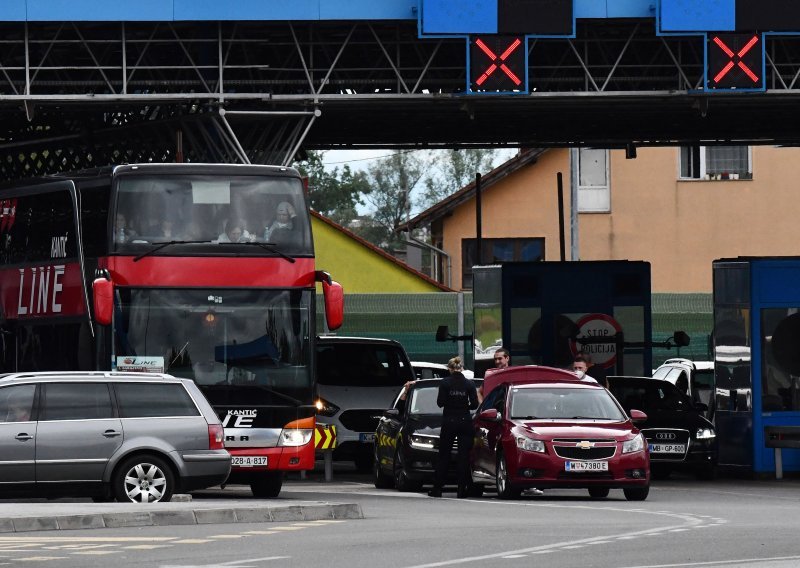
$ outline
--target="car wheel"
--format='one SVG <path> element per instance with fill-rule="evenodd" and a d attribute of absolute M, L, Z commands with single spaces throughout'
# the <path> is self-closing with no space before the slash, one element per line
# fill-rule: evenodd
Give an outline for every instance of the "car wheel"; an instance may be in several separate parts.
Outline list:
<path fill-rule="evenodd" d="M 646 500 L 649 494 L 649 485 L 644 487 L 628 488 L 623 489 L 624 494 L 627 500 L 632 501 L 642 501 Z"/>
<path fill-rule="evenodd" d="M 521 489 L 513 485 L 509 480 L 508 469 L 505 457 L 501 454 L 498 460 L 496 478 L 497 496 L 502 499 L 518 499 L 521 493 Z"/>
<path fill-rule="evenodd" d="M 592 487 L 588 489 L 589 494 L 592 499 L 603 499 L 609 496 L 610 488 L 598 487 Z"/>
<path fill-rule="evenodd" d="M 405 470 L 401 451 L 397 451 L 395 455 L 393 468 L 394 478 L 394 485 L 397 490 L 401 492 L 410 492 L 419 491 L 422 485 L 421 482 L 409 479 Z"/>
<path fill-rule="evenodd" d="M 278 472 L 269 472 L 265 473 L 256 474 L 256 477 L 252 478 L 250 485 L 253 496 L 257 498 L 274 498 L 278 496 L 281 490 L 283 478 L 282 474 Z"/>
<path fill-rule="evenodd" d="M 113 485 L 113 492 L 119 502 L 149 503 L 170 501 L 175 489 L 175 477 L 170 466 L 162 458 L 152 455 L 138 455 L 125 460 L 115 471 Z"/>
<path fill-rule="evenodd" d="M 379 489 L 390 489 L 394 487 L 394 480 L 392 476 L 385 474 L 382 470 L 377 454 L 373 461 L 373 472 L 374 486 Z"/>

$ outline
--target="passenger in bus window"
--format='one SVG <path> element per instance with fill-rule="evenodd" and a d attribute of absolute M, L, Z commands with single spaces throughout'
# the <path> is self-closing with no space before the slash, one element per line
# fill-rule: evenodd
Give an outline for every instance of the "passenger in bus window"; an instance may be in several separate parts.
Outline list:
<path fill-rule="evenodd" d="M 136 232 L 131 228 L 128 225 L 125 215 L 117 212 L 115 220 L 115 241 L 118 243 L 124 243 L 129 242 L 137 236 Z"/>
<path fill-rule="evenodd" d="M 253 240 L 249 232 L 246 230 L 244 222 L 240 220 L 229 220 L 226 224 L 225 232 L 219 235 L 217 241 L 221 243 L 228 243 L 249 242 Z"/>
<path fill-rule="evenodd" d="M 267 240 L 278 244 L 290 242 L 293 240 L 294 221 L 293 220 L 296 216 L 296 212 L 293 206 L 288 202 L 285 201 L 277 204 L 275 220 L 270 227 Z"/>

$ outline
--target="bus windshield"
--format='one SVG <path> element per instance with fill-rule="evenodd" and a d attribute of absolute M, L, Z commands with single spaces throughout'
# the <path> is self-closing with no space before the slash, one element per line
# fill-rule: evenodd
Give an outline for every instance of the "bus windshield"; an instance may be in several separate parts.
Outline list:
<path fill-rule="evenodd" d="M 163 371 L 174 375 L 194 379 L 213 404 L 298 405 L 311 404 L 312 380 L 308 362 L 310 358 L 310 319 L 313 290 L 130 289 L 117 288 L 115 302 L 114 362 L 119 370 Z"/>
<path fill-rule="evenodd" d="M 209 254 L 245 252 L 253 256 L 273 256 L 281 252 L 294 255 L 311 255 L 312 251 L 310 224 L 301 181 L 292 177 L 186 175 L 148 175 L 125 174 L 119 176 L 116 186 L 116 207 L 113 222 L 114 251 L 130 254 L 142 254 L 165 242 L 190 247 L 193 252 Z M 152 252 L 175 253 L 173 246 Z M 251 245 L 270 242 L 274 248 Z"/>

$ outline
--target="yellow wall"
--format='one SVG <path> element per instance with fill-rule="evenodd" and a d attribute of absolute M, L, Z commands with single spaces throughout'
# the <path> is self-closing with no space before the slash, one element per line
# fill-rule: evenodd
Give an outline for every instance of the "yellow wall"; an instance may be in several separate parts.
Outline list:
<path fill-rule="evenodd" d="M 711 262 L 718 257 L 800 255 L 800 217 L 797 213 L 800 195 L 796 188 L 800 174 L 800 148 L 752 147 L 753 180 L 678 181 L 679 148 L 639 148 L 636 159 L 626 160 L 623 151 L 612 151 L 610 161 L 611 213 L 586 213 L 579 216 L 579 253 L 582 260 L 626 259 L 650 261 L 652 268 L 652 288 L 654 292 L 711 292 Z M 559 260 L 556 178 L 556 171 L 564 172 L 567 250 L 569 258 L 569 151 L 555 148 L 545 153 L 538 162 L 486 189 L 483 195 L 483 237 L 546 237 L 546 260 Z M 471 199 L 443 222 L 444 249 L 452 254 L 453 288 L 461 287 L 461 239 L 475 237 L 475 202 Z"/>
<path fill-rule="evenodd" d="M 394 263 L 367 247 L 319 219 L 312 217 L 312 226 L 315 246 L 317 267 L 330 273 L 333 279 L 341 283 L 346 294 L 355 293 L 422 293 L 437 292 L 441 290 L 408 270 Z"/>

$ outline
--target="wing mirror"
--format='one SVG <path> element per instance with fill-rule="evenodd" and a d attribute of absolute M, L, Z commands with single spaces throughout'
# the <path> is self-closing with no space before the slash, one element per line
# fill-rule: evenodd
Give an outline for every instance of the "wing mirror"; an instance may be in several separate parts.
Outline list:
<path fill-rule="evenodd" d="M 341 327 L 343 322 L 344 306 L 344 296 L 343 287 L 337 282 L 332 280 L 329 273 L 322 271 L 317 271 L 315 274 L 316 281 L 321 282 L 322 286 L 326 321 L 329 330 L 335 330 Z"/>
<path fill-rule="evenodd" d="M 102 325 L 109 325 L 112 323 L 113 309 L 114 285 L 113 281 L 109 278 L 101 276 L 95 279 L 92 284 L 93 297 L 94 319 L 97 324 Z"/>
<path fill-rule="evenodd" d="M 488 409 L 480 412 L 478 416 L 479 419 L 490 422 L 498 422 L 501 420 L 501 416 L 499 412 L 495 409 Z"/>
<path fill-rule="evenodd" d="M 635 409 L 631 409 L 630 413 L 630 417 L 633 423 L 635 424 L 643 422 L 647 420 L 647 415 L 643 412 Z"/>
<path fill-rule="evenodd" d="M 394 408 L 386 410 L 383 414 L 385 418 L 395 418 L 400 416 L 400 412 L 399 409 Z"/>

